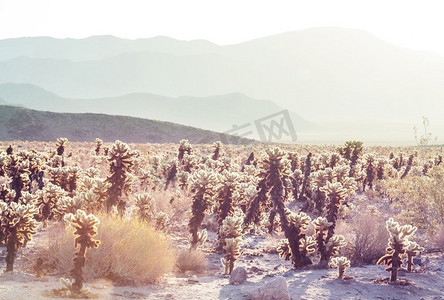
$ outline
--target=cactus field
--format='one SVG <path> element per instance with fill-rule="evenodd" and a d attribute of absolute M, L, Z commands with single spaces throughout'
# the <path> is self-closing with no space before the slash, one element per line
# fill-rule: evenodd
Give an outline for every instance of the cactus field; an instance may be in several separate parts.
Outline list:
<path fill-rule="evenodd" d="M 126 299 L 269 299 L 255 296 L 255 290 L 277 279 L 285 279 L 289 299 L 444 299 L 444 167 L 442 147 L 398 147 L 366 146 L 358 140 L 335 146 L 263 145 L 191 144 L 187 139 L 175 144 L 130 144 L 117 140 L 111 144 L 98 139 L 93 142 L 72 142 L 64 137 L 52 142 L 0 141 L 0 299 L 57 299 L 61 298 Z"/>

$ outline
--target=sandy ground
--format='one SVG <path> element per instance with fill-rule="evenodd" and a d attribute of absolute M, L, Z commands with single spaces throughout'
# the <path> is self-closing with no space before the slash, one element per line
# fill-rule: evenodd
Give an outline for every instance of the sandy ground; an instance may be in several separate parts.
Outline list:
<path fill-rule="evenodd" d="M 181 274 L 170 274 L 163 279 L 161 283 L 155 285 L 134 287 L 126 286 L 115 286 L 110 282 L 103 280 L 85 283 L 92 293 L 99 295 L 99 299 L 245 299 L 250 292 L 279 276 L 285 277 L 288 284 L 291 299 L 424 299 L 444 299 L 444 255 L 440 253 L 427 255 L 430 261 L 420 272 L 411 273 L 401 272 L 400 277 L 413 281 L 413 285 L 405 286 L 374 283 L 374 279 L 389 277 L 384 266 L 371 265 L 363 267 L 355 267 L 348 269 L 346 273 L 352 276 L 351 280 L 336 279 L 336 269 L 320 269 L 292 270 L 289 262 L 281 260 L 276 253 L 268 253 L 270 248 L 270 240 L 260 237 L 246 237 L 244 251 L 236 266 L 242 266 L 248 271 L 248 281 L 240 285 L 229 285 L 229 277 L 221 274 L 220 255 L 208 254 L 209 264 L 209 270 L 204 275 Z M 35 275 L 18 271 L 11 274 L 0 274 L 0 299 L 55 299 L 44 295 L 53 289 L 61 288 L 58 276 L 45 276 L 37 279 Z M 0 262 L 0 267 L 4 268 L 4 262 Z M 18 258 L 18 267 L 21 259 Z"/>

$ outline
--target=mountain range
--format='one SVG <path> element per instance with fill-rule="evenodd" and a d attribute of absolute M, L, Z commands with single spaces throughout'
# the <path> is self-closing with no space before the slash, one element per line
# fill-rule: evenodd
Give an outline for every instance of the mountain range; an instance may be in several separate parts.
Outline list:
<path fill-rule="evenodd" d="M 339 131 L 358 123 L 379 124 L 384 128 L 380 133 L 381 138 L 389 139 L 390 124 L 406 124 L 410 128 L 421 120 L 421 116 L 429 116 L 433 123 L 444 123 L 442 116 L 444 109 L 444 58 L 436 54 L 411 50 L 395 46 L 363 30 L 324 27 L 284 33 L 233 45 L 222 46 L 203 40 L 181 41 L 166 37 L 131 40 L 108 36 L 99 36 L 82 39 L 58 39 L 42 37 L 0 40 L 0 83 L 28 84 L 48 92 L 47 99 L 52 99 L 51 110 L 58 111 L 116 113 L 176 122 L 221 131 L 229 125 L 246 123 L 280 109 L 289 109 L 300 131 L 316 129 L 319 136 L 328 124 L 343 124 Z M 50 110 L 46 107 L 26 105 L 24 98 L 15 102 L 0 89 L 0 96 L 7 103 L 20 104 L 30 108 Z M 362 139 L 374 129 L 364 127 L 358 139 Z"/>
<path fill-rule="evenodd" d="M 93 141 L 96 137 L 108 142 L 113 142 L 118 139 L 128 143 L 178 143 L 182 139 L 187 139 L 192 143 L 211 143 L 217 141 L 227 142 L 233 144 L 245 144 L 258 143 L 253 140 L 176 124 L 171 123 L 124 116 L 113 116 L 101 114 L 73 113 L 59 113 L 38 111 L 14 106 L 0 105 L 0 140 L 54 141 L 60 137 L 65 137 L 72 141 Z"/>
<path fill-rule="evenodd" d="M 112 115 L 121 115 L 137 117 L 154 120 L 161 120 L 221 132 L 229 131 L 233 125 L 239 126 L 284 110 L 272 102 L 264 100 L 256 100 L 239 93 L 206 97 L 182 97 L 174 98 L 145 93 L 134 93 L 115 97 L 92 99 L 73 99 L 65 98 L 31 84 L 21 84 L 7 83 L 0 85 L 0 97 L 5 104 L 24 107 L 37 110 L 59 112 L 82 113 L 100 113 Z M 289 114 L 294 127 L 301 131 L 313 130 L 318 126 L 291 112 Z"/>

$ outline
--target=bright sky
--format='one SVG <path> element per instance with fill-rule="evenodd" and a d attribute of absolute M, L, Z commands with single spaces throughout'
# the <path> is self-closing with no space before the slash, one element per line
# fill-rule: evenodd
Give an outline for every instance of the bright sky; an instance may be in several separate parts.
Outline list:
<path fill-rule="evenodd" d="M 205 39 L 221 44 L 230 44 L 287 31 L 323 26 L 335 26 L 364 29 L 392 43 L 409 48 L 433 51 L 444 55 L 444 1 L 440 0 L 320 0 L 267 0 L 225 0 L 221 1 L 207 0 L 74 0 L 0 0 L 0 39 L 27 36 L 44 36 L 81 38 L 96 35 L 108 34 L 128 38 L 138 38 L 164 35 L 180 39 Z"/>

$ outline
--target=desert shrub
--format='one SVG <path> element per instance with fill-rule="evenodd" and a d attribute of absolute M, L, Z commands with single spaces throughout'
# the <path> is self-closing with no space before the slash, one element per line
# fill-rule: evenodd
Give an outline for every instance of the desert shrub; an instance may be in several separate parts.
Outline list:
<path fill-rule="evenodd" d="M 421 230 L 434 235 L 441 224 L 444 224 L 444 166 L 437 166 L 428 172 L 428 176 L 415 176 L 407 177 L 403 179 L 391 179 L 380 183 L 381 192 L 389 198 L 393 202 L 393 206 L 399 210 L 397 218 L 404 223 L 414 224 Z"/>
<path fill-rule="evenodd" d="M 153 283 L 166 273 L 172 271 L 175 264 L 175 254 L 165 236 L 146 224 L 135 219 L 126 219 L 122 217 L 98 214 L 101 223 L 97 225 L 98 233 L 95 238 L 101 241 L 100 247 L 86 254 L 86 264 L 82 271 L 86 280 L 105 277 L 119 283 Z M 60 226 L 51 226 L 46 233 L 48 240 L 41 244 L 37 243 L 36 255 L 44 259 L 45 266 L 51 266 L 61 275 L 67 275 L 73 267 L 72 254 L 75 250 L 73 242 L 74 238 L 74 229 L 67 227 L 66 229 Z"/>
<path fill-rule="evenodd" d="M 208 266 L 208 262 L 206 258 L 204 253 L 199 250 L 195 249 L 188 250 L 183 250 L 179 252 L 176 265 L 179 270 L 184 273 L 186 272 L 190 272 L 199 274 L 204 272 Z"/>
<path fill-rule="evenodd" d="M 389 235 L 385 227 L 384 217 L 373 214 L 370 212 L 363 212 L 358 214 L 354 214 L 349 221 L 341 220 L 339 221 L 337 227 L 336 232 L 345 236 L 348 245 L 342 249 L 341 253 L 350 258 L 352 264 L 374 263 L 378 259 L 385 253 L 386 243 Z"/>
<path fill-rule="evenodd" d="M 437 233 L 434 239 L 435 242 L 439 249 L 441 249 L 441 251 L 444 251 L 444 224 L 440 226 L 440 228 Z"/>

